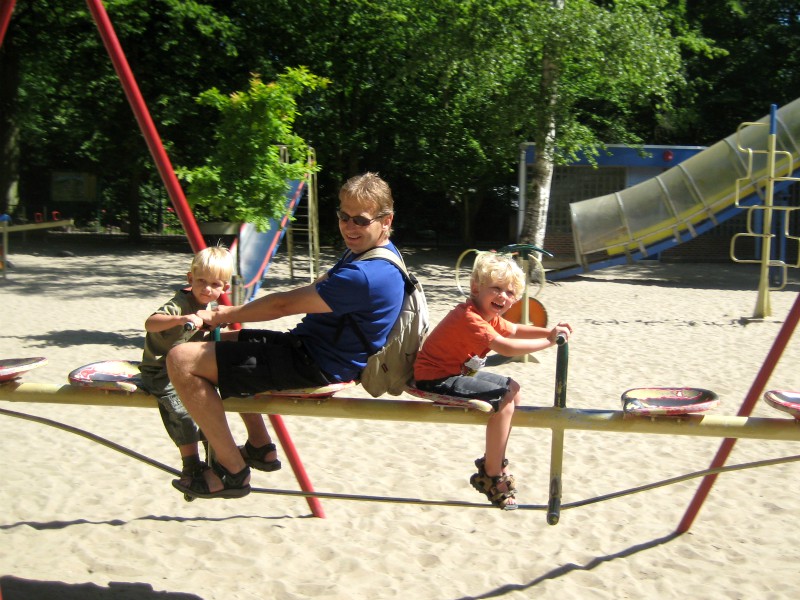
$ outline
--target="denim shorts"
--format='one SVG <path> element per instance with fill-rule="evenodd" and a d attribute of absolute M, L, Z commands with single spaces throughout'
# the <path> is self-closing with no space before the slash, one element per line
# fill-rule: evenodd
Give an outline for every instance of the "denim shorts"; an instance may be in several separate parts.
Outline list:
<path fill-rule="evenodd" d="M 265 330 L 244 329 L 240 331 L 237 341 L 222 341 L 215 344 L 216 357 L 218 372 L 218 387 L 222 398 L 231 397 L 247 397 L 264 391 L 294 389 L 323 386 L 331 383 L 307 352 L 300 338 L 290 333 Z"/>
<path fill-rule="evenodd" d="M 510 378 L 495 373 L 479 371 L 473 376 L 458 375 L 436 380 L 422 381 L 415 382 L 417 387 L 422 390 L 440 394 L 482 400 L 490 402 L 496 411 L 500 402 L 508 391 Z"/>
<path fill-rule="evenodd" d="M 169 436 L 177 446 L 181 446 L 197 442 L 205 439 L 202 433 L 198 428 L 177 394 L 174 391 L 170 393 L 166 393 L 157 397 L 160 416 Z"/>

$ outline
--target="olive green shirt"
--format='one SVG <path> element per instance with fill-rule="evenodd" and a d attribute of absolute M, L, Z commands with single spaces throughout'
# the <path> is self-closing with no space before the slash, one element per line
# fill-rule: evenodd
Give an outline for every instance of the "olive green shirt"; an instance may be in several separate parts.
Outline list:
<path fill-rule="evenodd" d="M 159 332 L 150 332 L 146 333 L 142 360 L 139 368 L 142 376 L 142 384 L 147 391 L 155 395 L 163 395 L 174 391 L 168 377 L 166 365 L 166 355 L 173 346 L 190 341 L 203 341 L 206 332 L 199 330 L 185 331 L 182 324 Z M 177 292 L 173 298 L 164 304 L 152 314 L 181 315 L 192 314 L 200 310 L 212 308 L 216 303 L 205 305 L 198 303 L 190 289 L 184 289 Z"/>

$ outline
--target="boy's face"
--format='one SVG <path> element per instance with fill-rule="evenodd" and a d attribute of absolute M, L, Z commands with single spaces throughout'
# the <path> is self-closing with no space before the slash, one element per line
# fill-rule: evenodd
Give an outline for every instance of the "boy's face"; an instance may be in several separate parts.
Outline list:
<path fill-rule="evenodd" d="M 497 316 L 501 316 L 518 300 L 514 292 L 513 286 L 509 283 L 491 282 L 487 284 L 476 284 L 474 282 L 471 286 L 471 297 L 479 312 L 487 321 Z"/>
<path fill-rule="evenodd" d="M 228 282 L 216 278 L 210 273 L 199 272 L 195 273 L 189 272 L 187 275 L 187 280 L 191 287 L 192 293 L 196 300 L 203 305 L 217 300 L 221 295 L 229 290 L 230 286 Z"/>

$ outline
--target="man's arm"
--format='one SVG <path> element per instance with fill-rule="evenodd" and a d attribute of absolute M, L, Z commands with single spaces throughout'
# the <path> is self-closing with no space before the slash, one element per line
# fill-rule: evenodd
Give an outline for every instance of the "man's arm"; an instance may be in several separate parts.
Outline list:
<path fill-rule="evenodd" d="M 221 305 L 215 308 L 208 323 L 212 327 L 230 323 L 243 323 L 269 321 L 290 315 L 316 313 L 328 313 L 333 311 L 319 294 L 316 289 L 316 285 L 313 283 L 290 291 L 272 293 L 240 306 L 229 306 Z"/>

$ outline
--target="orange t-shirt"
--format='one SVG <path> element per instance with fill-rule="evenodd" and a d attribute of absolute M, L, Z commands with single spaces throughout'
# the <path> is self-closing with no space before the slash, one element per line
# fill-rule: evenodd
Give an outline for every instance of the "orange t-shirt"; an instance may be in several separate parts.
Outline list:
<path fill-rule="evenodd" d="M 487 322 L 477 311 L 473 302 L 469 300 L 453 308 L 428 336 L 416 359 L 414 370 L 414 377 L 416 381 L 434 380 L 461 374 L 464 363 L 473 356 L 485 357 L 490 350 L 489 345 L 498 335 L 507 336 L 513 332 L 513 325 L 501 317 L 497 317 Z"/>

